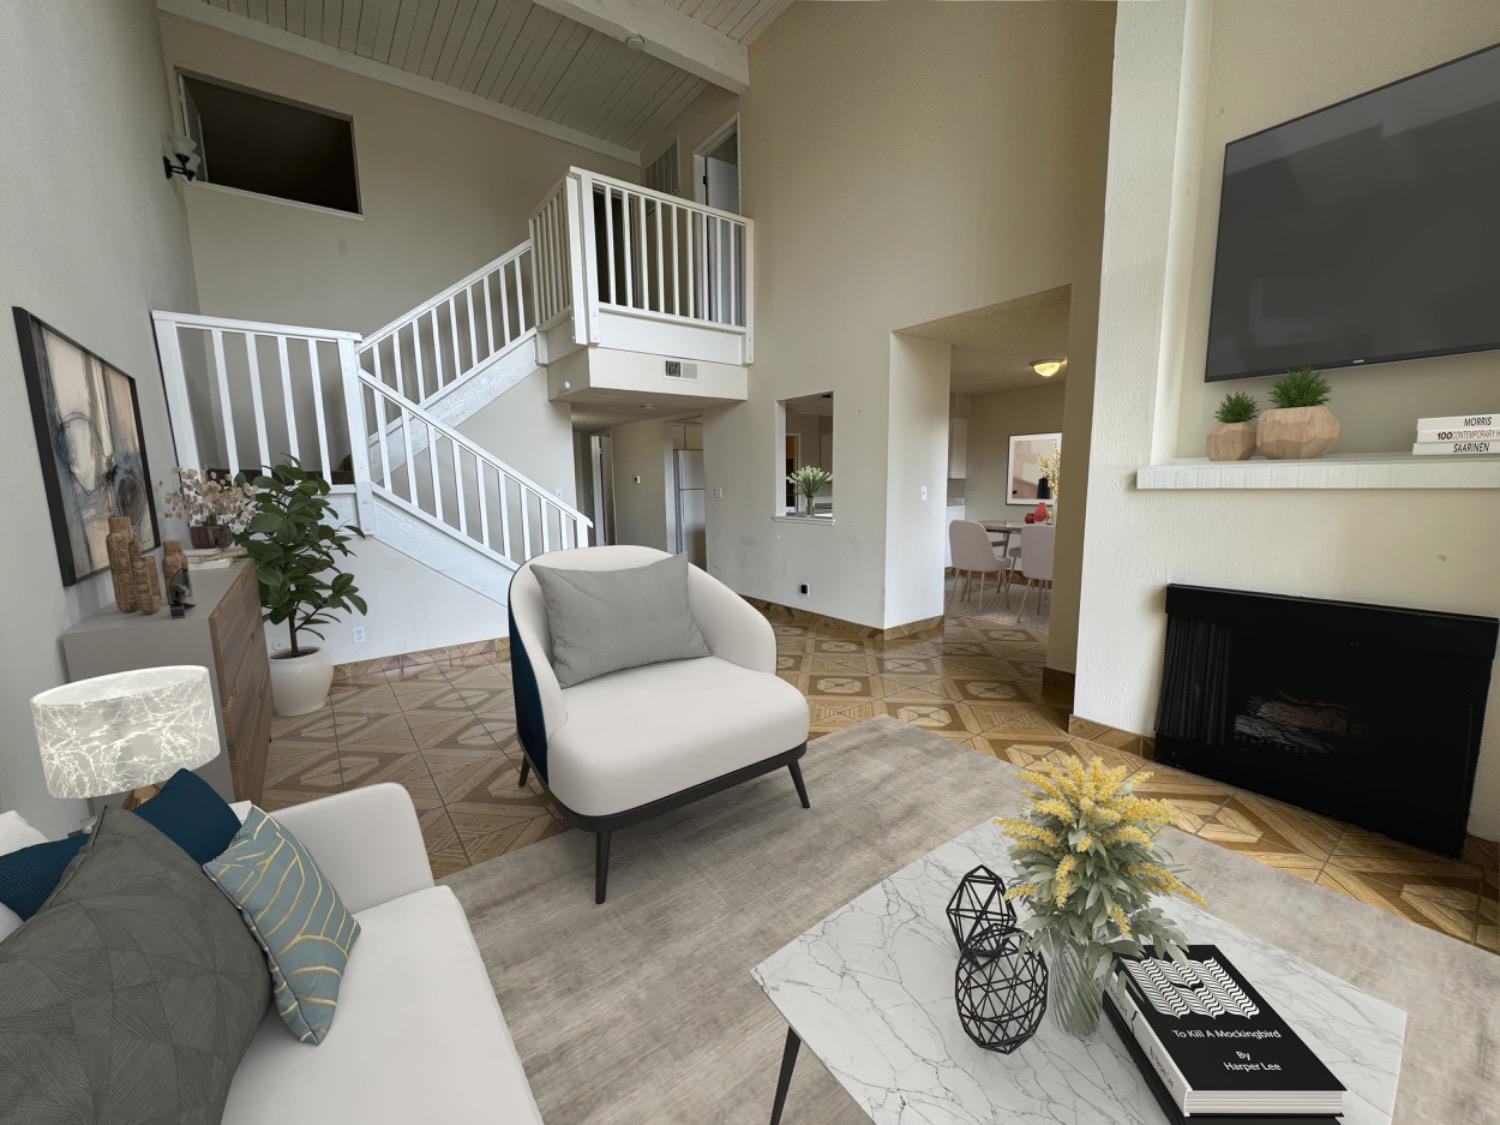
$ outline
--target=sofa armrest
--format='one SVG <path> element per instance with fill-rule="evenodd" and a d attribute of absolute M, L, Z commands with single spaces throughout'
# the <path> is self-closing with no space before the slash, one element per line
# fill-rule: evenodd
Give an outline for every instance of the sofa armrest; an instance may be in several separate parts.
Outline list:
<path fill-rule="evenodd" d="M 312 854 L 323 874 L 332 882 L 347 909 L 356 912 L 432 886 L 433 876 L 411 796 L 399 785 L 387 782 L 351 790 L 281 809 L 273 814 Z"/>
<path fill-rule="evenodd" d="M 762 614 L 727 586 L 695 566 L 689 566 L 689 598 L 692 612 L 707 645 L 716 657 L 755 671 L 774 674 L 776 670 L 776 639 L 770 623 Z"/>

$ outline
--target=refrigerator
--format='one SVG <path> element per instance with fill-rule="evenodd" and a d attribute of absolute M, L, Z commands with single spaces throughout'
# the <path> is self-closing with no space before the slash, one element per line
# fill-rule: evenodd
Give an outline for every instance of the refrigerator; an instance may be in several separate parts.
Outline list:
<path fill-rule="evenodd" d="M 704 455 L 702 449 L 678 449 L 673 452 L 674 479 L 676 506 L 676 553 L 686 555 L 691 563 L 702 568 L 706 567 L 706 528 Z"/>

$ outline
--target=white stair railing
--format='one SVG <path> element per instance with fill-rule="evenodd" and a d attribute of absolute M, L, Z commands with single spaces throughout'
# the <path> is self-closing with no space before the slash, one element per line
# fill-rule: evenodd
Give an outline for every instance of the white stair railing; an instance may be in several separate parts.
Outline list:
<path fill-rule="evenodd" d="M 527 240 L 363 339 L 357 350 L 361 369 L 412 402 L 430 405 L 461 382 L 534 334 L 537 322 L 532 297 L 532 243 Z"/>
<path fill-rule="evenodd" d="M 356 487 L 364 453 L 350 438 L 345 407 L 354 394 L 355 349 L 360 337 L 355 333 L 156 311 L 153 317 L 179 467 L 254 474 L 291 456 L 309 472 L 339 487 Z"/>
<path fill-rule="evenodd" d="M 252 475 L 290 456 L 342 492 L 355 494 L 360 524 L 368 531 L 375 527 L 373 500 L 375 494 L 512 570 L 541 552 L 586 544 L 592 521 L 542 486 L 444 424 L 397 389 L 359 367 L 357 334 L 169 312 L 153 312 L 179 466 Z"/>
<path fill-rule="evenodd" d="M 572 342 L 684 355 L 703 342 L 702 332 L 743 337 L 734 347 L 735 362 L 750 363 L 753 355 L 753 222 L 745 217 L 575 167 L 548 194 L 530 218 L 531 243 L 535 250 L 534 284 L 540 334 L 572 317 Z M 650 335 L 619 328 L 620 322 L 655 322 L 659 329 Z M 671 327 L 693 330 L 672 335 Z M 614 331 L 600 321 L 613 318 Z"/>
<path fill-rule="evenodd" d="M 368 374 L 358 374 L 367 437 L 372 438 L 371 473 L 373 491 L 512 569 L 549 550 L 587 545 L 588 517 Z"/>

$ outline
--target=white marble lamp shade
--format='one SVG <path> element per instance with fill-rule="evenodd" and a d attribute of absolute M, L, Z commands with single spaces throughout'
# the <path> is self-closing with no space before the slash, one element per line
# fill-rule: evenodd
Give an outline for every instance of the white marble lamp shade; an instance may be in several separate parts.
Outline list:
<path fill-rule="evenodd" d="M 79 798 L 104 796 L 160 783 L 181 768 L 196 768 L 218 756 L 221 747 L 208 668 L 200 666 L 168 666 L 124 672 L 73 682 L 36 695 L 30 702 L 48 791 L 57 798 Z"/>

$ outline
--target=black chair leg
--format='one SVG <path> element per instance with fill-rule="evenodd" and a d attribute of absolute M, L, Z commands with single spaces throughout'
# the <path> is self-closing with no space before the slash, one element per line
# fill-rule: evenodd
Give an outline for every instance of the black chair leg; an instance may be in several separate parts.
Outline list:
<path fill-rule="evenodd" d="M 527 785 L 531 767 L 529 759 L 523 756 L 523 761 L 520 770 L 518 787 L 525 788 Z"/>
<path fill-rule="evenodd" d="M 803 809 L 811 808 L 807 792 L 800 768 L 800 762 L 794 761 L 787 764 Z"/>
<path fill-rule="evenodd" d="M 795 1032 L 789 1028 L 787 1033 L 770 1122 L 770 1125 L 779 1125 L 787 1096 L 801 1040 Z"/>
<path fill-rule="evenodd" d="M 596 834 L 596 877 L 595 900 L 596 904 L 601 904 L 605 902 L 609 857 L 611 831 L 601 831 Z"/>

